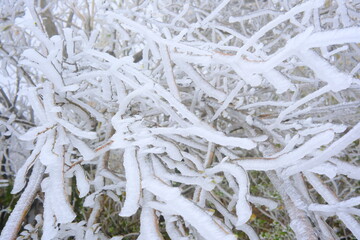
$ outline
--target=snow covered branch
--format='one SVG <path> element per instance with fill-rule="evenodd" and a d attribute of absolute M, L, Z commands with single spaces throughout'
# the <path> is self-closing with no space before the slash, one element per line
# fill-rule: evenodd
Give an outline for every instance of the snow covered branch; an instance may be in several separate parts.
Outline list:
<path fill-rule="evenodd" d="M 343 233 L 359 238 L 359 195 L 353 189 L 358 188 L 359 173 L 360 99 L 360 23 L 359 4 L 351 1 L 231 1 L 227 0 L 205 1 L 44 1 L 4 1 L 0 19 L 1 35 L 0 45 L 1 67 L 0 96 L 0 139 L 1 179 L 12 185 L 12 194 L 21 194 L 1 234 L 1 239 L 14 239 L 18 236 L 46 239 L 119 239 L 136 235 L 140 239 L 273 239 L 276 231 L 286 232 L 288 239 L 335 239 Z M 41 212 L 34 203 L 41 205 Z"/>

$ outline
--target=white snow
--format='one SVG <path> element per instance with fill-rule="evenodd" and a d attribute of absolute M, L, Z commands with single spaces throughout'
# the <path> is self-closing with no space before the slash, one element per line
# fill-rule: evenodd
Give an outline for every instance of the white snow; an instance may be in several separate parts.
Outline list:
<path fill-rule="evenodd" d="M 77 188 L 79 191 L 79 197 L 82 198 L 86 196 L 89 193 L 90 189 L 90 185 L 88 180 L 86 177 L 84 169 L 79 165 L 77 165 L 73 168 L 75 169 L 76 183 Z"/>
<path fill-rule="evenodd" d="M 73 146 L 78 149 L 78 150 L 83 157 L 84 160 L 87 161 L 88 161 L 94 158 L 95 157 L 95 153 L 92 149 L 88 147 L 88 145 L 79 139 L 75 137 L 70 135 L 69 137 Z"/>
<path fill-rule="evenodd" d="M 236 206 L 236 211 L 238 219 L 237 218 L 236 227 L 244 224 L 250 219 L 252 212 L 252 208 L 248 202 L 249 188 L 249 182 L 247 174 L 245 170 L 241 167 L 235 164 L 231 164 L 226 162 L 223 162 L 210 169 L 207 169 L 206 172 L 208 174 L 214 174 L 218 172 L 227 172 L 234 176 L 236 180 L 238 185 L 239 185 L 238 198 Z"/>
<path fill-rule="evenodd" d="M 156 128 L 150 129 L 153 134 L 177 134 L 183 136 L 188 136 L 195 135 L 205 139 L 210 142 L 216 143 L 221 145 L 238 147 L 246 149 L 251 149 L 256 147 L 256 143 L 250 139 L 245 138 L 231 137 L 226 136 L 222 133 L 212 130 L 208 128 L 194 127 L 189 127 L 187 128 Z"/>
<path fill-rule="evenodd" d="M 138 163 L 136 157 L 136 153 L 135 148 L 131 147 L 125 149 L 124 156 L 124 160 L 123 164 L 125 169 L 126 183 L 126 197 L 123 208 L 121 209 L 120 216 L 130 216 L 136 213 L 137 209 L 139 208 L 139 204 L 141 191 L 141 187 L 140 183 L 141 179 Z"/>
<path fill-rule="evenodd" d="M 180 67 L 194 82 L 198 87 L 204 91 L 204 93 L 216 99 L 220 102 L 224 101 L 227 97 L 225 93 L 217 89 L 208 82 L 202 78 L 200 74 L 189 64 L 185 62 L 178 60 L 180 61 L 176 61 L 176 65 Z"/>
<path fill-rule="evenodd" d="M 13 194 L 15 194 L 21 191 L 24 187 L 26 183 L 26 175 L 31 168 L 37 160 L 38 155 L 45 142 L 45 137 L 39 137 L 35 146 L 31 154 L 23 165 L 18 171 L 16 174 L 16 178 L 15 179 L 13 188 L 11 192 Z"/>

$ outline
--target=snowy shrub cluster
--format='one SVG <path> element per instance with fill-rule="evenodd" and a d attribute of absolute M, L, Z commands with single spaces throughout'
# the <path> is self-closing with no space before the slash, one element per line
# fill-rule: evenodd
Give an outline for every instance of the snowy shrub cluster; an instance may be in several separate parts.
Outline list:
<path fill-rule="evenodd" d="M 0 129 L 1 187 L 11 186 L 12 192 L 21 196 L 14 207 L 2 206 L 1 215 L 8 217 L 1 234 L 1 240 L 17 239 L 140 239 L 144 240 L 171 239 L 181 240 L 190 239 L 272 239 L 272 228 L 281 229 L 285 239 L 360 239 L 359 208 L 360 152 L 359 148 L 360 124 L 360 2 L 356 0 L 183 0 L 125 0 L 99 1 L 1 0 L 0 35 L 1 76 L 0 83 Z"/>

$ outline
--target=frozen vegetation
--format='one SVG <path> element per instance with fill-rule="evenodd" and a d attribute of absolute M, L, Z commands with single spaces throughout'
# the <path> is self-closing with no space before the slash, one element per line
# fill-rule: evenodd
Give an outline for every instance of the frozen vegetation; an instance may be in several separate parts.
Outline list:
<path fill-rule="evenodd" d="M 1 227 L 1 240 L 24 239 L 82 239 L 143 240 L 172 239 L 176 240 L 289 239 L 317 240 L 360 239 L 360 122 L 360 2 L 356 0 L 147 0 L 60 0 L 0 0 L 0 91 Z"/>

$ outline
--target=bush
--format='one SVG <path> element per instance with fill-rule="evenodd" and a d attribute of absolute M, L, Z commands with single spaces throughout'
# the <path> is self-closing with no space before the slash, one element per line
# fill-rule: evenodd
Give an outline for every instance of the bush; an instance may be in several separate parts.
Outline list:
<path fill-rule="evenodd" d="M 0 239 L 235 239 L 351 239 L 360 238 L 359 211 L 359 133 L 360 5 L 355 1 L 229 1 L 45 1 L 2 1 L 1 11 L 1 39 L 0 126 L 2 187 L 10 186 L 12 194 L 22 193 L 18 201 L 9 201 L 9 192 L 3 188 L 4 199 L 1 203 L 6 222 Z"/>

